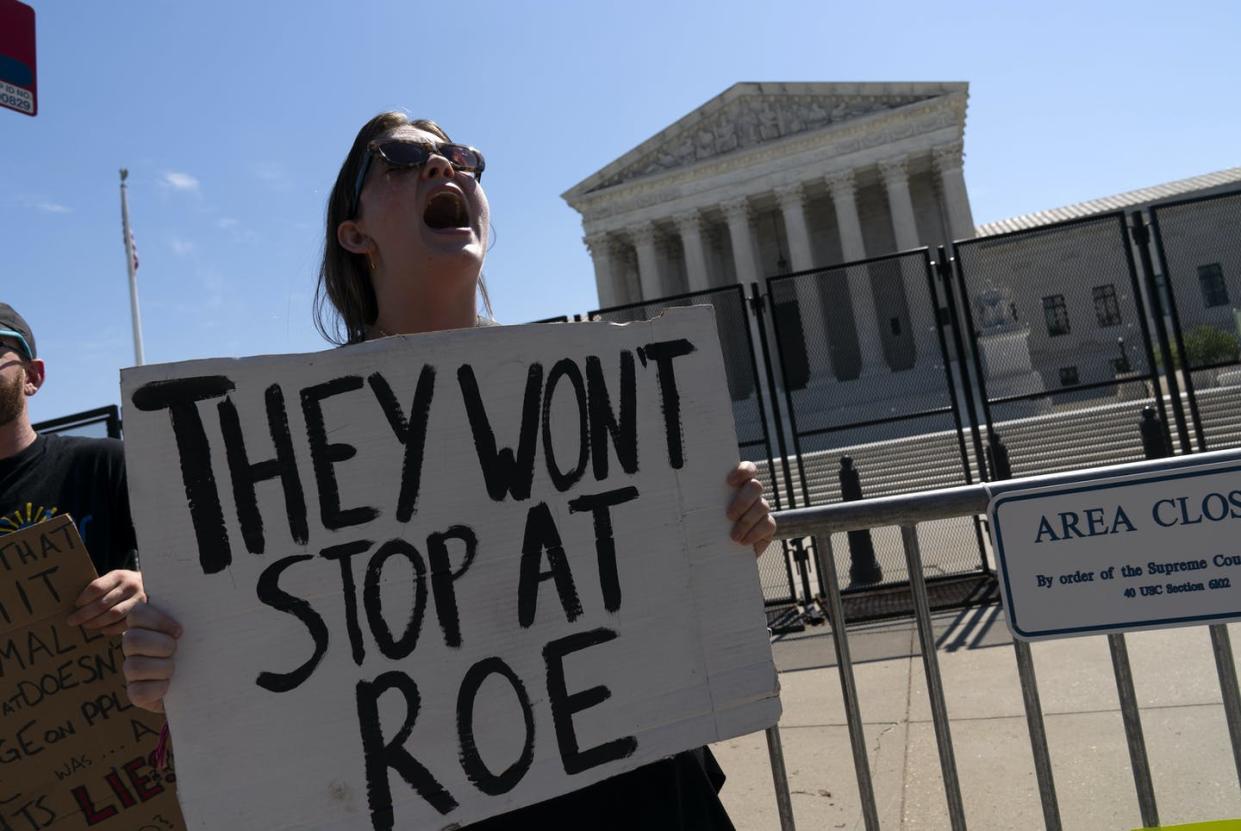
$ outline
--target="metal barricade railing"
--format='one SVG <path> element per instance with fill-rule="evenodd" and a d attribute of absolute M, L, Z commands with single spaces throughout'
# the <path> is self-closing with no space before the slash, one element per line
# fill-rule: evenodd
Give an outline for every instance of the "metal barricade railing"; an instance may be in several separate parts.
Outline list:
<path fill-rule="evenodd" d="M 949 340 L 960 342 L 955 315 L 947 324 L 937 316 L 943 302 L 929 249 L 917 249 L 769 277 L 765 280 L 772 325 L 769 351 L 780 368 L 780 393 L 787 420 L 788 440 L 800 489 L 795 492 L 801 506 L 855 498 L 847 494 L 841 460 L 867 495 L 878 495 L 974 481 L 974 465 L 981 462 L 969 458 L 962 407 L 971 397 L 961 391 Z M 865 533 L 860 539 L 827 539 L 843 556 L 838 568 L 850 570 L 852 599 L 851 619 L 907 613 L 899 604 L 864 602 L 865 594 L 892 598 L 884 589 L 905 582 L 899 538 L 888 534 L 872 540 Z M 988 572 L 983 532 L 977 522 L 957 522 L 939 530 L 927 553 L 949 580 Z M 870 339 L 852 329 L 850 292 L 869 284 L 884 285 L 899 308 L 891 309 L 890 328 Z M 900 476 L 892 476 L 893 455 L 902 469 Z"/>
<path fill-rule="evenodd" d="M 1018 477 L 1037 472 L 1048 463 L 1042 451 L 1049 431 L 1058 431 L 1060 446 L 1072 449 L 1060 459 L 1082 467 L 1142 458 L 1136 434 L 1113 432 L 1107 445 L 1093 438 L 1126 402 L 1152 402 L 1164 424 L 1170 424 L 1146 305 L 1123 211 L 1079 217 L 1051 225 L 953 242 L 956 290 L 971 348 L 971 368 L 989 440 L 1000 433 L 1011 452 L 1011 469 Z"/>
<path fill-rule="evenodd" d="M 1238 389 L 1233 383 L 1219 383 L 1222 373 L 1235 375 L 1241 359 L 1241 318 L 1237 314 L 1239 285 L 1236 266 L 1241 247 L 1241 190 L 1234 190 L 1157 204 L 1148 209 L 1151 247 L 1155 264 L 1144 266 L 1149 274 L 1161 276 L 1152 292 L 1163 304 L 1163 314 L 1158 316 L 1159 329 L 1170 328 L 1171 344 L 1162 350 L 1166 355 L 1165 374 L 1171 384 L 1179 373 L 1185 389 L 1183 408 L 1187 409 L 1199 450 L 1238 446 L 1238 432 L 1233 419 Z M 1133 220 L 1139 235 L 1145 237 L 1141 212 L 1135 212 Z"/>
<path fill-rule="evenodd" d="M 780 539 L 828 538 L 833 533 L 899 525 L 906 556 L 933 723 L 951 827 L 956 831 L 966 829 L 966 821 L 917 534 L 917 526 L 924 522 L 985 514 L 992 496 L 1015 488 L 1048 487 L 1088 482 L 1135 474 L 1241 460 L 1241 451 L 1231 450 L 1036 476 L 1022 480 L 969 485 L 777 512 Z M 864 824 L 867 831 L 880 828 L 842 604 L 840 581 L 829 549 L 820 547 L 826 553 L 819 563 L 827 583 L 830 618 Z M 1149 828 L 1160 825 L 1124 634 L 1107 635 L 1142 823 Z M 1013 643 L 1039 793 L 1046 829 L 1057 831 L 1062 828 L 1051 761 L 1030 645 L 1014 638 Z M 1241 699 L 1228 631 L 1223 623 L 1209 626 L 1234 761 L 1241 784 Z M 784 821 L 788 787 L 783 762 L 777 760 L 779 736 L 771 727 L 768 737 L 782 829 L 792 829 L 792 817 Z"/>
<path fill-rule="evenodd" d="M 32 426 L 36 433 L 59 433 L 92 437 L 121 438 L 121 426 L 120 411 L 115 404 L 39 422 Z"/>

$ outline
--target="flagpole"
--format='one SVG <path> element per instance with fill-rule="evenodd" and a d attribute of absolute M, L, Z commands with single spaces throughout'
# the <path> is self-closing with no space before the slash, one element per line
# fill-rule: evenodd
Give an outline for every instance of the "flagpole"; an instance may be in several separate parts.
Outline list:
<path fill-rule="evenodd" d="M 120 187 L 123 230 L 130 294 L 131 316 L 133 335 L 135 364 L 139 366 L 144 365 L 144 355 L 136 277 L 136 271 L 134 263 L 133 238 L 130 230 L 127 200 L 127 188 L 126 181 L 128 174 L 127 169 L 120 169 Z"/>

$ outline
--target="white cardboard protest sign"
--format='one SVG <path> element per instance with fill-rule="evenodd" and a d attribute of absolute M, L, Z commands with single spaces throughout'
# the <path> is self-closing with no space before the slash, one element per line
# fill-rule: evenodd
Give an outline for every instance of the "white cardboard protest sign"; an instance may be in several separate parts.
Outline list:
<path fill-rule="evenodd" d="M 672 309 L 654 321 L 497 327 L 385 339 L 315 354 L 197 361 L 125 370 L 122 379 L 131 499 L 149 596 L 183 624 L 175 680 L 166 702 L 178 763 L 180 799 L 190 829 L 443 829 L 547 799 L 686 749 L 771 726 L 781 711 L 753 556 L 729 539 L 727 474 L 737 463 L 735 430 L 711 308 Z"/>
<path fill-rule="evenodd" d="M 1225 622 L 1241 619 L 1241 463 L 1231 462 L 1178 467 L 1049 487 L 1005 482 L 990 503 L 989 518 L 1008 624 L 1015 637 L 1031 640 Z"/>

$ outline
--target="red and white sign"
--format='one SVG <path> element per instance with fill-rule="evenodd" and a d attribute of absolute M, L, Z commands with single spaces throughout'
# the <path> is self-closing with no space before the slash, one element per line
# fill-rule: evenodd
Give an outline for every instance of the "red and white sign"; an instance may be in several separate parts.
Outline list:
<path fill-rule="evenodd" d="M 38 107 L 37 90 L 35 24 L 35 10 L 19 0 L 0 0 L 0 107 L 8 108 L 32 116 L 36 115 Z"/>

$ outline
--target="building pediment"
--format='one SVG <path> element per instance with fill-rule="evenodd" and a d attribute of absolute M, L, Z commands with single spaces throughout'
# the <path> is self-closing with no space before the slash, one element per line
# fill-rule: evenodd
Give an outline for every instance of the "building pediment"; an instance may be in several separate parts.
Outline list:
<path fill-rule="evenodd" d="M 564 193 L 564 197 L 572 203 L 576 198 L 640 179 L 660 176 L 673 170 L 689 168 L 709 160 L 818 131 L 833 132 L 845 122 L 855 122 L 891 111 L 916 106 L 928 100 L 967 92 L 965 83 L 738 83 Z"/>

